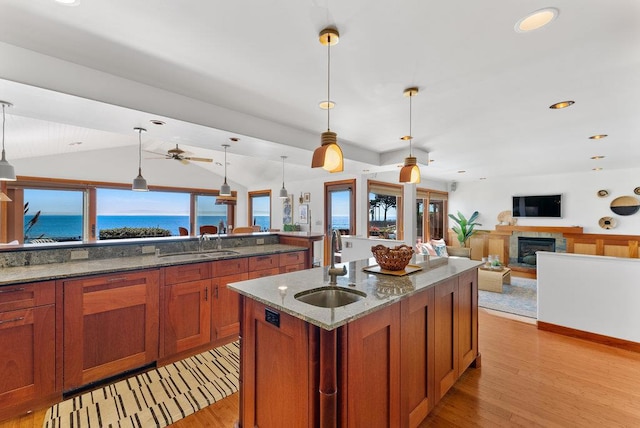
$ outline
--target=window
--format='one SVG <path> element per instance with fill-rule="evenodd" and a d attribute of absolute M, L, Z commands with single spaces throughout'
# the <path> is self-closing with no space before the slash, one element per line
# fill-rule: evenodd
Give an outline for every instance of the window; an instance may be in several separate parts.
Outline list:
<path fill-rule="evenodd" d="M 403 186 L 373 181 L 368 181 L 369 195 L 369 209 L 368 224 L 369 236 L 379 237 L 385 239 L 397 239 L 401 240 L 403 238 L 402 227 L 402 198 Z"/>
<path fill-rule="evenodd" d="M 417 226 L 418 230 L 417 237 L 421 237 L 426 241 L 433 239 L 447 239 L 445 232 L 447 229 L 447 221 L 448 209 L 447 204 L 448 194 L 444 192 L 433 191 L 419 188 L 417 191 L 417 201 L 416 201 L 418 213 L 417 220 Z M 425 215 L 425 207 L 427 207 L 427 215 Z"/>
<path fill-rule="evenodd" d="M 260 226 L 260 231 L 268 231 L 271 227 L 271 190 L 264 190 L 262 191 L 257 191 L 249 192 L 249 205 L 248 209 L 249 215 L 249 225 Z"/>
<path fill-rule="evenodd" d="M 232 220 L 230 225 L 228 214 L 228 205 L 220 203 L 217 203 L 217 196 L 201 195 L 196 195 L 196 209 L 195 222 L 196 232 L 198 235 L 200 226 L 211 225 L 218 227 L 219 233 L 226 233 L 227 229 L 233 227 Z M 221 221 L 223 226 L 223 230 L 220 230 Z"/>
<path fill-rule="evenodd" d="M 146 192 L 132 192 L 131 190 L 99 188 L 97 192 L 97 236 L 101 239 L 110 239 L 114 237 L 104 230 L 116 229 L 125 227 L 134 228 L 146 228 L 150 229 L 147 235 L 141 235 L 135 237 L 164 236 L 179 236 L 179 227 L 189 228 L 189 205 L 190 197 L 188 193 L 154 191 Z M 161 234 L 165 231 L 169 232 L 165 235 Z"/>
<path fill-rule="evenodd" d="M 34 189 L 24 189 L 24 206 L 23 231 L 24 243 L 83 241 L 83 229 L 84 195 L 83 191 Z"/>
<path fill-rule="evenodd" d="M 345 180 L 343 181 L 331 182 L 325 183 L 325 222 L 327 230 L 338 229 L 341 234 L 356 235 L 355 220 L 355 180 Z M 330 259 L 330 239 L 325 239 L 324 246 L 325 264 L 328 264 Z M 339 254 L 336 254 L 336 261 L 340 260 Z"/>

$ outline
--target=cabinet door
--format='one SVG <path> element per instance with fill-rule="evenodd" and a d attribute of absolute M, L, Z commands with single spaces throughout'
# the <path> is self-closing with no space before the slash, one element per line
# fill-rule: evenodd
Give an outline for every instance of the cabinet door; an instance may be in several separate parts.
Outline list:
<path fill-rule="evenodd" d="M 250 279 L 256 279 L 280 274 L 280 269 L 279 267 L 275 267 L 275 268 L 259 270 L 250 271 L 248 275 L 249 280 Z"/>
<path fill-rule="evenodd" d="M 436 401 L 441 399 L 458 378 L 458 337 L 457 333 L 458 327 L 457 303 L 458 297 L 458 278 L 452 278 L 443 283 L 436 285 L 434 298 L 435 354 L 435 395 Z"/>
<path fill-rule="evenodd" d="M 348 427 L 396 427 L 400 425 L 400 304 L 394 304 L 348 324 L 348 333 L 347 413 Z"/>
<path fill-rule="evenodd" d="M 270 255 L 258 256 L 250 257 L 248 263 L 249 272 L 254 271 L 272 269 L 277 269 L 279 266 L 279 257 L 276 253 L 276 255 Z"/>
<path fill-rule="evenodd" d="M 163 349 L 162 358 L 206 344 L 211 341 L 211 306 L 212 298 L 211 279 L 202 280 L 164 286 L 163 319 Z"/>
<path fill-rule="evenodd" d="M 189 264 L 166 267 L 164 271 L 165 279 L 165 284 L 174 284 L 200 280 L 211 278 L 211 263 L 192 263 L 194 264 Z"/>
<path fill-rule="evenodd" d="M 226 286 L 230 283 L 249 279 L 246 272 L 221 277 L 214 280 L 215 286 L 213 305 L 213 315 L 212 319 L 213 327 L 213 337 L 214 341 L 219 342 L 228 339 L 231 341 L 238 339 L 240 322 L 240 295 Z"/>
<path fill-rule="evenodd" d="M 285 266 L 302 264 L 304 270 L 304 265 L 306 257 L 306 251 L 299 251 L 295 252 L 283 253 L 279 255 L 279 267 Z"/>
<path fill-rule="evenodd" d="M 55 305 L 47 305 L 31 308 L 4 312 L 0 312 L 0 362 L 0 418 L 11 417 L 16 408 L 25 411 L 20 406 L 42 397 L 53 394 L 55 390 L 56 361 L 55 356 Z"/>
<path fill-rule="evenodd" d="M 156 360 L 158 356 L 159 316 L 159 270 L 150 270 L 102 276 L 96 276 L 64 281 L 64 388 L 67 390 L 132 369 L 143 366 Z"/>
<path fill-rule="evenodd" d="M 477 270 L 475 269 L 462 274 L 458 278 L 458 345 L 459 375 L 476 359 L 478 352 L 478 345 L 477 341 L 478 333 L 478 307 L 477 302 L 478 298 L 477 275 Z"/>
<path fill-rule="evenodd" d="M 434 326 L 434 288 L 428 288 L 401 302 L 401 391 L 402 419 L 400 427 L 417 427 L 426 417 L 435 404 L 434 379 L 434 355 L 435 351 Z"/>

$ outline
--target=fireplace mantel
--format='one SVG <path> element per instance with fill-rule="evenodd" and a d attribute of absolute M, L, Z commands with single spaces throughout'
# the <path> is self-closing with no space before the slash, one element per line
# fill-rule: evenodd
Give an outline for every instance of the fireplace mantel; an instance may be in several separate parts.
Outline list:
<path fill-rule="evenodd" d="M 562 233 L 583 234 L 583 228 L 578 226 L 571 226 L 567 227 L 557 226 L 534 226 L 500 225 L 496 225 L 496 231 L 501 232 L 530 232 L 553 233 Z"/>

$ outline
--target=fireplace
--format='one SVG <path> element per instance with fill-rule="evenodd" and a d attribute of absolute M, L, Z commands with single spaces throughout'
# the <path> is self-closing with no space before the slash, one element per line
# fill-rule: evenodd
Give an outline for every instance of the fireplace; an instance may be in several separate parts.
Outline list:
<path fill-rule="evenodd" d="M 518 239 L 518 255 L 517 259 L 518 263 L 521 263 L 534 266 L 536 265 L 536 251 L 542 251 L 555 252 L 556 240 L 553 238 L 525 237 L 520 236 Z"/>

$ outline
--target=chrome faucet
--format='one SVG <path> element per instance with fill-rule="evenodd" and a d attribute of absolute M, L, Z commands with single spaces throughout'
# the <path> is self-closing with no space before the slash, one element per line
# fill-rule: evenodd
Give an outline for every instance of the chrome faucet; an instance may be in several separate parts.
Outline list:
<path fill-rule="evenodd" d="M 342 266 L 342 268 L 335 268 L 335 251 L 342 251 L 342 245 L 341 236 L 339 230 L 334 229 L 331 231 L 330 258 L 331 262 L 328 272 L 330 279 L 329 285 L 337 285 L 337 276 L 342 276 L 347 273 L 346 266 Z"/>
<path fill-rule="evenodd" d="M 198 252 L 202 252 L 203 250 L 203 245 L 204 241 L 208 241 L 209 240 L 209 236 L 205 233 L 204 233 L 199 236 L 198 248 Z"/>

